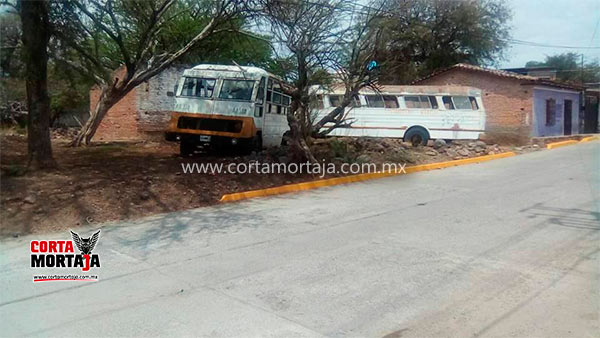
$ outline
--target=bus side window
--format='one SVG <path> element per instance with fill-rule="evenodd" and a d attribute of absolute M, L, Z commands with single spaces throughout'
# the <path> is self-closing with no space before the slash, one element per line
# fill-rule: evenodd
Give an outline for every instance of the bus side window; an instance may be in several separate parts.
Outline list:
<path fill-rule="evenodd" d="M 469 99 L 471 103 L 472 109 L 474 110 L 478 110 L 479 108 L 475 97 L 469 97 Z"/>
<path fill-rule="evenodd" d="M 438 104 L 437 100 L 435 96 L 429 96 L 428 99 L 429 97 L 429 101 L 431 105 L 432 110 L 433 109 L 438 109 Z"/>
<path fill-rule="evenodd" d="M 385 95 L 384 94 L 383 99 L 385 108 L 390 108 L 394 109 L 399 107 L 397 99 L 395 96 Z"/>
<path fill-rule="evenodd" d="M 471 110 L 472 108 L 472 104 L 468 97 L 466 96 L 453 96 L 452 99 L 453 104 L 454 102 L 454 107 L 455 109 L 466 110 Z"/>
<path fill-rule="evenodd" d="M 421 107 L 419 97 L 417 96 L 404 96 L 404 100 L 405 102 L 406 108 L 412 109 L 415 108 L 419 108 Z"/>
<path fill-rule="evenodd" d="M 313 109 L 323 109 L 324 107 L 323 99 L 323 95 L 312 95 L 310 98 L 310 108 Z"/>
<path fill-rule="evenodd" d="M 341 96 L 339 95 L 329 95 L 329 102 L 331 107 L 336 107 L 340 104 L 341 100 Z"/>
<path fill-rule="evenodd" d="M 384 108 L 385 106 L 384 102 L 382 97 L 378 95 L 366 95 L 365 97 L 367 102 L 367 106 L 369 107 L 376 108 Z"/>
<path fill-rule="evenodd" d="M 267 102 L 272 102 L 273 90 L 273 80 L 269 78 L 268 81 L 267 92 L 267 96 L 266 98 Z"/>
<path fill-rule="evenodd" d="M 443 96 L 442 99 L 444 105 L 446 109 L 451 110 L 455 109 L 454 106 L 454 105 L 450 96 Z"/>
<path fill-rule="evenodd" d="M 431 107 L 430 103 L 427 97 L 425 96 L 419 96 L 421 107 L 422 108 L 426 109 L 430 109 Z"/>
<path fill-rule="evenodd" d="M 342 95 L 329 95 L 329 99 L 331 107 L 337 107 L 341 104 L 343 97 Z M 356 95 L 354 95 L 352 100 L 350 104 L 351 107 L 361 107 L 360 98 Z"/>

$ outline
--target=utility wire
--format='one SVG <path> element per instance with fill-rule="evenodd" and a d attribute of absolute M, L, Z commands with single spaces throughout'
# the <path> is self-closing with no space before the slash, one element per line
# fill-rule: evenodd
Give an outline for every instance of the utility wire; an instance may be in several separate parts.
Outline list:
<path fill-rule="evenodd" d="M 574 46 L 556 45 L 526 41 L 522 40 L 514 39 L 505 40 L 509 43 L 514 44 L 534 47 L 551 48 L 577 49 L 600 49 L 600 47 L 580 46 Z"/>

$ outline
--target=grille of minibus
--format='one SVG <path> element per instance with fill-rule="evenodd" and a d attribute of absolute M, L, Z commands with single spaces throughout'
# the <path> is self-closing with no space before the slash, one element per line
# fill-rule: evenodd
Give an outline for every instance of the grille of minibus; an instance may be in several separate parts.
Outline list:
<path fill-rule="evenodd" d="M 187 117 L 181 116 L 183 117 L 179 117 L 177 127 L 180 129 L 205 130 L 210 131 L 216 131 L 238 133 L 242 130 L 242 121 L 238 120 L 213 119 L 207 118 L 201 118 Z"/>

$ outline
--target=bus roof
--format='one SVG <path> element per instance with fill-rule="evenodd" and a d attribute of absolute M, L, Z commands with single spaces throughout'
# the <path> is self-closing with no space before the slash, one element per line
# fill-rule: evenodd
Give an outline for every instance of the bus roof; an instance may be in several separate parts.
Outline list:
<path fill-rule="evenodd" d="M 193 67 L 184 71 L 184 76 L 198 76 L 201 74 L 207 74 L 228 73 L 227 76 L 230 76 L 244 78 L 258 79 L 263 76 L 267 76 L 275 78 L 281 81 L 281 79 L 277 76 L 268 72 L 263 69 L 257 67 L 247 66 L 227 65 L 205 64 L 201 64 Z"/>
<path fill-rule="evenodd" d="M 437 86 L 422 86 L 400 85 L 382 85 L 378 87 L 380 94 L 387 95 L 408 95 L 412 94 L 433 95 L 456 95 L 481 96 L 482 90 L 474 87 L 464 86 L 447 85 Z M 338 85 L 334 85 L 329 90 L 325 90 L 322 88 L 315 91 L 318 94 L 326 94 L 343 95 L 345 92 L 345 87 Z M 367 94 L 374 94 L 377 92 L 370 88 L 363 88 L 359 93 L 364 95 Z"/>

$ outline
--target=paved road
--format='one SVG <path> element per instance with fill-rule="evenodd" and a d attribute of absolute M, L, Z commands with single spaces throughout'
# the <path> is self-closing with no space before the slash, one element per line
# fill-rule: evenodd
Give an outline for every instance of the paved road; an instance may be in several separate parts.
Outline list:
<path fill-rule="evenodd" d="M 34 271 L 29 268 L 29 237 L 2 241 L 0 252 L 1 283 L 0 316 L 2 336 L 24 335 L 85 337 L 107 335 L 275 336 L 280 337 L 344 336 L 367 337 L 523 336 L 566 337 L 599 336 L 599 229 L 600 143 L 594 142 L 490 162 L 318 190 L 170 214 L 133 223 L 104 225 L 97 248 L 102 264 L 99 282 L 31 282 Z M 57 233 L 45 238 L 68 239 L 68 233 Z M 83 236 L 92 231 L 81 229 Z"/>

